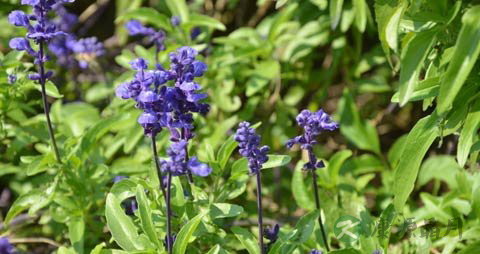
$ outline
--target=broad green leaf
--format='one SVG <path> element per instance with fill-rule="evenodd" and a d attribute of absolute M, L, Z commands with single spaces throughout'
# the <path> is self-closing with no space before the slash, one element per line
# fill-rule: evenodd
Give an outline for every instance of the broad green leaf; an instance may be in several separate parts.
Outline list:
<path fill-rule="evenodd" d="M 349 150 L 343 150 L 334 154 L 330 159 L 328 163 L 328 170 L 332 186 L 336 186 L 337 182 L 337 178 L 338 178 L 341 167 L 346 160 L 351 156 L 352 156 L 352 152 Z"/>
<path fill-rule="evenodd" d="M 398 47 L 398 32 L 399 24 L 407 5 L 406 1 L 402 0 L 376 0 L 374 6 L 376 19 L 380 41 L 383 49 L 387 56 L 390 62 L 390 48 L 396 51 Z"/>
<path fill-rule="evenodd" d="M 181 22 L 189 22 L 189 17 L 190 17 L 188 8 L 187 4 L 185 0 L 165 0 L 165 2 L 170 10 L 173 14 L 174 15 L 178 16 L 181 18 Z"/>
<path fill-rule="evenodd" d="M 72 217 L 69 222 L 68 225 L 69 235 L 69 239 L 73 248 L 77 254 L 83 254 L 84 252 L 84 244 L 85 222 L 83 218 L 84 217 Z"/>
<path fill-rule="evenodd" d="M 278 9 L 287 3 L 288 0 L 278 0 L 277 2 L 276 0 L 275 8 Z"/>
<path fill-rule="evenodd" d="M 296 166 L 293 173 L 292 181 L 291 185 L 293 197 L 298 205 L 302 208 L 307 210 L 311 210 L 315 209 L 315 204 L 312 193 L 307 188 L 304 178 L 304 173 L 302 169 L 305 162 L 303 161 L 299 161 Z"/>
<path fill-rule="evenodd" d="M 419 75 L 425 59 L 436 40 L 436 36 L 437 30 L 433 29 L 434 30 L 425 31 L 418 33 L 411 39 L 402 51 L 401 65 L 399 87 L 399 100 L 401 106 L 405 105 L 409 100 L 413 93 L 415 86 L 418 82 Z"/>
<path fill-rule="evenodd" d="M 343 5 L 343 0 L 330 0 L 329 13 L 330 13 L 331 25 L 331 26 L 334 31 L 340 22 Z"/>
<path fill-rule="evenodd" d="M 362 254 L 362 252 L 356 249 L 352 248 L 344 248 L 346 249 L 336 250 L 330 252 L 328 253 L 335 254 Z"/>
<path fill-rule="evenodd" d="M 309 239 L 313 232 L 316 224 L 316 221 L 321 213 L 319 211 L 315 209 L 315 210 L 308 213 L 300 218 L 297 223 L 293 231 L 289 234 L 288 238 L 289 240 L 298 244 L 302 244 L 304 243 Z"/>
<path fill-rule="evenodd" d="M 152 218 L 152 212 L 148 203 L 148 200 L 144 189 L 142 185 L 138 184 L 136 188 L 136 199 L 138 203 L 138 210 L 140 215 L 141 225 L 144 231 L 151 242 L 155 243 L 158 249 L 163 249 L 163 243 L 159 240 L 160 238 L 156 233 L 154 224 Z"/>
<path fill-rule="evenodd" d="M 285 8 L 280 11 L 274 19 L 274 20 L 268 32 L 268 39 L 273 43 L 281 33 L 281 30 L 284 24 L 290 20 L 298 6 L 298 4 L 297 3 L 294 3 L 290 4 Z"/>
<path fill-rule="evenodd" d="M 416 125 L 412 129 L 408 135 L 404 147 L 399 163 L 395 170 L 393 193 L 395 194 L 394 201 L 395 209 L 400 212 L 403 211 L 403 207 L 411 193 L 414 187 L 420 165 L 427 151 L 439 133 L 438 123 L 437 122 L 438 116 L 434 113 L 433 115 L 425 117 L 418 121 Z"/>
<path fill-rule="evenodd" d="M 424 185 L 433 179 L 437 179 L 445 181 L 448 185 L 450 189 L 456 189 L 457 184 L 455 177 L 457 173 L 461 168 L 457 163 L 453 157 L 448 155 L 438 155 L 429 157 L 423 164 L 419 173 L 418 180 L 418 186 Z"/>
<path fill-rule="evenodd" d="M 378 154 L 380 153 L 380 145 L 378 136 L 375 128 L 370 123 L 363 120 L 360 115 L 356 106 L 353 98 L 351 94 L 348 89 L 345 89 L 342 97 L 339 103 L 340 127 L 340 132 L 345 136 L 359 148 L 362 149 L 372 151 Z"/>
<path fill-rule="evenodd" d="M 219 163 L 221 168 L 224 169 L 232 153 L 238 145 L 238 143 L 234 140 L 234 136 L 232 135 L 223 143 L 219 150 L 217 154 L 217 159 Z"/>
<path fill-rule="evenodd" d="M 51 97 L 58 98 L 63 98 L 63 95 L 59 93 L 58 89 L 57 88 L 53 82 L 49 81 L 47 81 L 45 85 L 46 94 Z M 39 91 L 42 91 L 41 86 L 40 84 L 35 84 L 35 88 Z"/>
<path fill-rule="evenodd" d="M 13 218 L 23 211 L 27 209 L 33 205 L 37 203 L 42 203 L 46 198 L 42 191 L 32 191 L 17 198 L 11 206 L 4 221 L 4 225 L 8 225 Z"/>
<path fill-rule="evenodd" d="M 218 245 L 216 245 L 207 252 L 207 254 L 226 254 L 228 253 L 219 246 L 221 245 L 216 244 Z"/>
<path fill-rule="evenodd" d="M 457 253 L 460 254 L 467 254 L 476 253 L 480 253 L 480 241 L 478 241 L 471 244 L 470 244 L 459 252 Z"/>
<path fill-rule="evenodd" d="M 450 109 L 454 100 L 461 89 L 474 65 L 475 64 L 480 53 L 480 6 L 475 6 L 467 11 L 462 18 L 463 24 L 456 42 L 454 52 L 452 58 L 449 63 L 447 70 L 443 76 L 440 87 L 437 105 L 437 110 L 440 115 L 442 115 Z"/>
<path fill-rule="evenodd" d="M 129 21 L 133 19 L 141 21 L 166 30 L 171 32 L 172 28 L 170 23 L 170 19 L 168 17 L 152 8 L 142 7 L 127 12 L 117 18 L 115 22 L 125 21 Z"/>
<path fill-rule="evenodd" d="M 130 251 L 143 250 L 144 248 L 139 241 L 139 236 L 136 228 L 132 221 L 124 212 L 121 206 L 120 202 L 113 194 L 109 193 L 106 200 L 105 214 L 108 228 L 111 233 L 113 238 L 117 244 L 125 250 Z"/>
<path fill-rule="evenodd" d="M 260 251 L 256 237 L 246 229 L 239 227 L 232 227 L 231 229 L 237 238 L 247 250 L 249 254 L 256 254 L 260 253 Z"/>
<path fill-rule="evenodd" d="M 385 210 L 381 213 L 379 221 L 384 222 L 385 222 L 385 225 L 393 225 L 395 219 L 397 215 L 397 213 L 393 204 L 389 204 Z M 390 235 L 392 231 L 389 227 L 385 232 L 387 235 L 387 237 L 384 237 L 380 238 L 379 236 L 379 241 L 383 249 L 388 249 Z"/>
<path fill-rule="evenodd" d="M 419 82 L 415 85 L 414 86 L 414 90 L 409 99 L 408 98 L 408 102 L 415 101 L 419 101 L 437 96 L 439 91 L 440 85 L 440 79 L 437 77 L 433 77 L 435 78 L 430 78 Z M 399 92 L 396 92 L 392 97 L 391 101 L 397 103 L 401 102 L 400 101 L 400 97 Z"/>
<path fill-rule="evenodd" d="M 186 250 L 187 246 L 190 241 L 190 239 L 201 221 L 204 215 L 205 214 L 201 213 L 196 216 L 189 221 L 182 227 L 177 236 L 173 246 L 173 253 L 176 254 L 184 254 Z"/>
<path fill-rule="evenodd" d="M 188 23 L 184 23 L 185 26 L 189 27 L 204 26 L 215 29 L 223 31 L 227 30 L 226 29 L 225 25 L 221 22 L 214 18 L 205 15 L 197 14 L 192 14 Z"/>
<path fill-rule="evenodd" d="M 480 127 L 480 100 L 477 100 L 466 117 L 465 122 L 461 131 L 459 141 L 457 148 L 457 161 L 462 168 L 466 162 L 472 146 L 476 140 L 477 140 L 478 136 L 477 132 Z"/>
<path fill-rule="evenodd" d="M 225 203 L 213 203 L 209 208 L 209 215 L 212 220 L 215 219 L 222 218 L 235 217 L 243 213 L 244 211 L 243 207 L 237 205 Z"/>

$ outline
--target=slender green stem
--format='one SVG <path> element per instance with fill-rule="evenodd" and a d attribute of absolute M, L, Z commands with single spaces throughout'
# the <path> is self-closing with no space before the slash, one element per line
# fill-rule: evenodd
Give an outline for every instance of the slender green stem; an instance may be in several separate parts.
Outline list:
<path fill-rule="evenodd" d="M 161 190 L 164 197 L 165 198 L 166 198 L 166 194 L 165 187 L 163 181 L 162 173 L 160 168 L 160 164 L 158 160 L 158 156 L 156 144 L 156 135 L 152 135 L 151 139 L 152 143 L 153 158 L 156 166 L 158 178 L 159 180 Z"/>
<path fill-rule="evenodd" d="M 44 46 L 43 42 L 39 42 L 39 53 L 38 57 L 39 73 L 40 78 L 39 80 L 41 87 L 42 98 L 44 111 L 46 117 L 48 130 L 49 134 L 55 154 L 58 163 L 62 163 L 57 145 L 55 138 L 51 121 L 49 113 L 49 107 L 47 99 L 46 87 L 46 75 L 43 61 L 44 57 Z"/>
<path fill-rule="evenodd" d="M 172 254 L 173 252 L 172 248 L 173 242 L 172 242 L 171 223 L 171 214 L 172 214 L 171 210 L 171 206 L 170 202 L 171 198 L 171 186 L 172 176 L 171 172 L 168 172 L 167 183 L 167 194 L 166 198 L 167 218 L 167 241 L 166 239 L 167 250 L 168 254 Z"/>
<path fill-rule="evenodd" d="M 263 239 L 263 216 L 262 197 L 261 178 L 261 174 L 260 170 L 256 173 L 257 189 L 257 205 L 259 234 L 259 243 L 260 253 L 263 254 L 265 253 L 265 251 Z"/>

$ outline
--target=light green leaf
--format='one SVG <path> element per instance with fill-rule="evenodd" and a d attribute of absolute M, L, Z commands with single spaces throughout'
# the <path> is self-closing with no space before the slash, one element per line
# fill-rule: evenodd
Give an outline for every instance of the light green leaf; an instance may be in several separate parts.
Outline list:
<path fill-rule="evenodd" d="M 105 214 L 108 228 L 111 233 L 113 238 L 117 244 L 125 250 L 128 251 L 144 250 L 144 247 L 140 244 L 139 237 L 137 230 L 131 219 L 125 214 L 121 206 L 120 202 L 113 194 L 109 193 L 107 196 L 106 203 Z"/>
<path fill-rule="evenodd" d="M 343 0 L 330 0 L 329 13 L 330 13 L 331 25 L 332 29 L 335 30 L 339 23 L 340 22 L 343 5 Z"/>
<path fill-rule="evenodd" d="M 188 23 L 184 23 L 184 25 L 188 27 L 203 26 L 223 31 L 227 30 L 226 29 L 225 25 L 221 22 L 214 18 L 205 15 L 197 14 L 192 14 Z"/>
<path fill-rule="evenodd" d="M 170 23 L 170 19 L 168 17 L 152 8 L 142 7 L 127 12 L 124 14 L 119 16 L 115 21 L 116 23 L 124 21 L 129 21 L 133 19 L 141 21 L 163 29 L 167 31 L 171 31 L 172 27 Z"/>
<path fill-rule="evenodd" d="M 418 121 L 408 135 L 404 147 L 399 163 L 395 170 L 394 184 L 393 191 L 395 196 L 394 201 L 395 209 L 400 212 L 403 211 L 403 207 L 411 193 L 414 187 L 420 165 L 427 151 L 439 133 L 438 123 L 437 122 L 438 116 L 434 113 L 433 115 L 425 117 Z"/>
<path fill-rule="evenodd" d="M 457 161 L 462 168 L 466 162 L 471 149 L 473 145 L 477 138 L 477 133 L 480 126 L 480 100 L 477 100 L 466 117 L 465 122 L 461 131 L 459 141 L 457 148 Z"/>
<path fill-rule="evenodd" d="M 450 189 L 456 189 L 457 184 L 455 177 L 457 173 L 461 168 L 457 163 L 453 157 L 448 155 L 438 155 L 429 157 L 423 164 L 419 173 L 418 180 L 418 186 L 424 185 L 433 179 L 437 179 L 445 181 L 448 185 Z"/>
<path fill-rule="evenodd" d="M 141 225 L 144 231 L 151 242 L 155 243 L 158 249 L 163 249 L 163 243 L 159 240 L 160 238 L 156 233 L 152 218 L 152 212 L 148 203 L 147 197 L 146 196 L 145 191 L 142 185 L 138 184 L 136 188 L 136 199 L 138 203 L 138 210 L 140 215 Z"/>
<path fill-rule="evenodd" d="M 480 6 L 473 7 L 465 13 L 462 19 L 463 24 L 456 42 L 454 52 L 451 60 L 441 82 L 437 105 L 437 110 L 440 115 L 442 115 L 450 109 L 455 98 L 465 82 L 477 59 L 480 53 Z"/>
<path fill-rule="evenodd" d="M 254 235 L 245 229 L 238 227 L 232 227 L 231 229 L 237 238 L 247 250 L 249 254 L 256 254 L 260 253 L 260 250 L 258 245 L 257 240 Z"/>
<path fill-rule="evenodd" d="M 400 0 L 376 0 L 374 5 L 376 20 L 378 27 L 378 31 L 381 44 L 383 49 L 387 56 L 390 56 L 390 47 L 396 52 L 398 45 L 398 32 L 399 24 L 407 5 L 406 1 Z M 390 57 L 388 57 L 388 58 L 390 62 Z"/>
<path fill-rule="evenodd" d="M 310 237 L 312 234 L 314 230 L 316 221 L 320 214 L 319 210 L 315 210 L 308 213 L 300 218 L 296 225 L 294 229 L 289 235 L 288 237 L 289 241 L 292 241 L 298 244 L 302 244 L 306 242 Z"/>
<path fill-rule="evenodd" d="M 39 191 L 32 191 L 17 198 L 11 206 L 4 221 L 4 225 L 8 225 L 13 218 L 20 213 L 33 205 L 37 203 L 42 203 L 46 198 L 42 191 L 38 190 Z"/>
<path fill-rule="evenodd" d="M 53 82 L 49 81 L 47 81 L 45 85 L 45 89 L 48 96 L 56 98 L 63 98 L 63 95 L 59 93 L 58 89 L 57 88 Z M 39 91 L 41 92 L 42 91 L 41 86 L 40 84 L 35 84 L 35 88 Z"/>
<path fill-rule="evenodd" d="M 349 150 L 343 150 L 334 154 L 330 159 L 328 163 L 328 167 L 327 170 L 328 170 L 332 186 L 336 186 L 337 184 L 337 178 L 338 178 L 341 167 L 346 160 L 351 156 L 352 156 L 352 152 Z"/>
<path fill-rule="evenodd" d="M 234 140 L 234 136 L 232 135 L 223 143 L 219 150 L 217 154 L 217 159 L 219 163 L 221 168 L 224 169 L 232 153 L 238 145 L 238 143 Z"/>
<path fill-rule="evenodd" d="M 302 169 L 305 162 L 303 161 L 299 161 L 296 166 L 293 173 L 292 181 L 291 185 L 292 191 L 293 196 L 297 204 L 302 208 L 307 210 L 311 210 L 315 209 L 315 205 L 313 197 L 311 191 L 308 190 L 304 178 Z"/>
<path fill-rule="evenodd" d="M 204 214 L 202 213 L 200 214 L 199 214 L 193 218 L 183 226 L 177 236 L 173 246 L 173 253 L 176 254 L 184 254 L 191 237 L 195 231 L 201 221 Z"/>
<path fill-rule="evenodd" d="M 352 248 L 344 248 L 346 249 L 336 250 L 330 252 L 328 253 L 335 254 L 362 254 L 362 252 L 356 249 Z"/>
<path fill-rule="evenodd" d="M 77 254 L 83 254 L 84 252 L 84 242 L 85 222 L 83 218 L 84 217 L 75 217 L 71 218 L 68 224 L 69 235 L 69 239 L 73 248 Z"/>
<path fill-rule="evenodd" d="M 367 22 L 367 15 L 368 11 L 367 9 L 368 7 L 365 1 L 366 0 L 353 0 L 353 5 L 355 12 L 355 24 L 359 31 L 363 33 L 365 30 Z"/>
<path fill-rule="evenodd" d="M 243 207 L 241 206 L 225 203 L 212 203 L 214 204 L 210 205 L 209 211 L 209 215 L 212 220 L 214 219 L 223 218 L 234 217 L 239 215 L 243 213 L 244 211 Z"/>
<path fill-rule="evenodd" d="M 401 68 L 400 72 L 399 91 L 399 100 L 401 106 L 405 105 L 409 100 L 413 93 L 415 86 L 418 82 L 418 78 L 425 59 L 436 40 L 436 36 L 437 30 L 424 31 L 416 34 L 408 43 L 402 51 Z"/>

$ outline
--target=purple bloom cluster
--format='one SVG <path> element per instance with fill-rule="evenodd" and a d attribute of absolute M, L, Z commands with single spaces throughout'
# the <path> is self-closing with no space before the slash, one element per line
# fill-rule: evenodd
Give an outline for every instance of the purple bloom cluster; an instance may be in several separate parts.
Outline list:
<path fill-rule="evenodd" d="M 133 80 L 117 87 L 116 91 L 116 95 L 123 99 L 134 99 L 137 103 L 137 107 L 145 111 L 137 121 L 145 128 L 145 135 L 154 136 L 165 127 L 171 131 L 172 135 L 172 141 L 177 141 L 181 139 L 187 140 L 193 138 L 193 117 L 192 113 L 199 113 L 206 114 L 209 110 L 209 105 L 200 101 L 208 96 L 202 93 L 197 93 L 202 87 L 197 83 L 193 79 L 203 75 L 206 70 L 206 65 L 202 62 L 195 60 L 197 53 L 195 50 L 189 47 L 181 47 L 177 51 L 170 54 L 170 70 L 166 70 L 159 66 L 153 71 L 149 71 L 147 61 L 141 58 L 135 60 L 131 63 L 132 69 L 136 70 L 137 72 Z M 175 86 L 170 86 L 164 85 L 170 80 Z"/>
<path fill-rule="evenodd" d="M 61 30 L 66 33 L 66 36 L 58 37 L 52 40 L 49 44 L 49 48 L 56 56 L 62 66 L 68 67 L 72 67 L 78 64 L 79 68 L 85 69 L 89 67 L 90 63 L 94 61 L 98 57 L 104 55 L 105 51 L 103 43 L 99 42 L 97 38 L 93 37 L 78 39 L 71 33 L 78 20 L 77 16 L 68 12 L 63 6 L 59 6 L 54 9 L 58 17 L 57 19 L 52 21 Z"/>
<path fill-rule="evenodd" d="M 323 254 L 323 252 L 319 250 L 314 250 L 316 249 L 312 250 L 309 254 Z"/>
<path fill-rule="evenodd" d="M 137 20 L 132 20 L 125 24 L 126 29 L 128 30 L 130 35 L 135 36 L 143 36 L 147 37 L 149 43 L 154 43 L 158 51 L 165 50 L 164 42 L 165 40 L 165 32 L 161 30 L 156 31 L 155 29 L 146 27 L 139 21 Z"/>
<path fill-rule="evenodd" d="M 11 12 L 8 17 L 10 23 L 14 25 L 27 28 L 27 32 L 26 37 L 20 37 L 14 38 L 9 42 L 9 46 L 13 49 L 20 51 L 25 51 L 36 58 L 35 64 L 42 64 L 48 60 L 48 58 L 44 51 L 42 46 L 37 52 L 31 47 L 29 39 L 33 40 L 37 44 L 42 44 L 48 42 L 54 38 L 67 35 L 66 33 L 60 30 L 58 26 L 48 20 L 48 12 L 65 3 L 70 3 L 75 0 L 22 0 L 21 4 L 33 6 L 33 14 L 27 14 L 23 11 L 17 10 Z M 41 78 L 45 80 L 49 78 L 53 73 L 49 72 L 40 78 L 40 74 L 29 75 L 32 80 L 38 80 Z"/>
<path fill-rule="evenodd" d="M 172 16 L 171 19 L 171 24 L 174 26 L 179 26 L 181 22 L 181 18 L 178 16 Z"/>
<path fill-rule="evenodd" d="M 191 157 L 189 160 L 187 157 L 187 150 L 188 142 L 184 140 L 180 140 L 180 141 L 172 143 L 170 147 L 167 151 L 167 155 L 169 156 L 169 160 L 162 160 L 160 163 L 162 172 L 170 172 L 174 176 L 186 175 L 189 172 L 191 172 L 198 176 L 205 177 L 209 175 L 213 170 L 207 165 L 198 161 L 197 157 Z"/>
<path fill-rule="evenodd" d="M 276 242 L 277 241 L 280 228 L 279 224 L 275 224 L 272 228 L 268 228 L 264 230 L 264 234 L 266 239 L 270 240 L 270 243 L 268 244 L 272 244 Z"/>
<path fill-rule="evenodd" d="M 287 148 L 291 148 L 294 144 L 299 144 L 301 148 L 309 152 L 309 157 L 310 161 L 304 165 L 304 170 L 314 170 L 317 168 L 323 168 L 324 164 L 322 160 L 317 160 L 313 152 L 313 145 L 317 144 L 317 138 L 322 132 L 327 131 L 334 131 L 339 127 L 338 123 L 332 121 L 331 117 L 321 109 L 316 112 L 312 112 L 308 110 L 303 110 L 296 118 L 298 125 L 304 129 L 304 134 L 296 137 L 290 140 L 286 144 Z"/>
<path fill-rule="evenodd" d="M 10 243 L 8 239 L 4 237 L 1 237 L 0 240 L 0 253 L 3 254 L 13 254 L 14 252 L 14 248 Z"/>
<path fill-rule="evenodd" d="M 237 141 L 239 145 L 239 153 L 244 157 L 248 158 L 248 164 L 251 174 L 258 174 L 262 168 L 262 164 L 268 161 L 268 158 L 267 154 L 270 149 L 268 146 L 264 146 L 260 147 L 260 136 L 255 133 L 255 129 L 250 127 L 250 123 L 246 122 L 241 122 L 239 126 L 234 137 L 235 141 Z"/>

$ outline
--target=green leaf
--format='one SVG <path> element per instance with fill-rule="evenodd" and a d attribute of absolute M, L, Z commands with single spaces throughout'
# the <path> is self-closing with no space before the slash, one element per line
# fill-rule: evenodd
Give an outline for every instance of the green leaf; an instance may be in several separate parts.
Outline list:
<path fill-rule="evenodd" d="M 47 81 L 45 85 L 45 89 L 48 96 L 56 98 L 63 98 L 63 95 L 59 93 L 58 89 L 57 88 L 53 82 L 49 81 Z M 41 92 L 42 91 L 41 86 L 40 84 L 35 84 L 35 88 L 39 91 Z"/>
<path fill-rule="evenodd" d="M 395 170 L 393 193 L 395 194 L 394 201 L 395 209 L 400 212 L 403 211 L 403 207 L 414 187 L 420 165 L 427 151 L 439 133 L 439 130 L 437 122 L 438 116 L 434 113 L 433 115 L 425 117 L 418 121 L 408 135 L 404 147 L 399 163 Z"/>
<path fill-rule="evenodd" d="M 320 214 L 319 210 L 314 210 L 301 217 L 297 223 L 293 231 L 289 234 L 288 239 L 298 244 L 302 244 L 306 242 L 310 237 L 312 234 L 314 230 L 316 221 Z"/>
<path fill-rule="evenodd" d="M 184 23 L 185 26 L 189 27 L 204 26 L 222 31 L 225 31 L 226 29 L 225 25 L 221 22 L 214 18 L 205 15 L 197 14 L 192 14 L 188 23 Z"/>
<path fill-rule="evenodd" d="M 365 0 L 353 0 L 353 5 L 355 12 L 355 24 L 359 31 L 363 33 L 365 30 L 367 22 L 367 15 L 368 11 L 367 8 L 368 8 L 366 3 Z"/>
<path fill-rule="evenodd" d="M 398 30 L 400 22 L 402 18 L 407 5 L 406 1 L 400 0 L 376 0 L 374 6 L 376 19 L 378 27 L 378 31 L 381 44 L 383 49 L 387 56 L 391 55 L 390 54 L 390 48 L 396 51 L 398 47 Z"/>
<path fill-rule="evenodd" d="M 180 17 L 181 18 L 181 22 L 189 22 L 189 17 L 190 17 L 188 8 L 187 4 L 185 0 L 165 0 L 165 2 L 172 13 L 172 14 Z"/>
<path fill-rule="evenodd" d="M 478 241 L 471 244 L 470 244 L 459 252 L 457 253 L 460 254 L 465 254 L 476 253 L 480 253 L 480 241 Z"/>
<path fill-rule="evenodd" d="M 328 253 L 335 254 L 362 254 L 362 252 L 356 249 L 352 248 L 344 248 L 346 249 L 336 250 L 330 252 Z"/>
<path fill-rule="evenodd" d="M 152 212 L 148 203 L 147 197 L 146 196 L 145 191 L 142 185 L 138 184 L 136 188 L 136 199 L 138 203 L 138 210 L 140 215 L 141 225 L 144 231 L 151 242 L 155 243 L 158 249 L 163 249 L 163 243 L 159 240 L 160 238 L 156 233 L 152 218 Z"/>
<path fill-rule="evenodd" d="M 465 122 L 461 131 L 459 141 L 457 148 L 457 161 L 462 168 L 466 162 L 471 149 L 474 143 L 478 139 L 477 133 L 480 126 L 480 101 L 477 100 L 466 117 Z"/>
<path fill-rule="evenodd" d="M 219 163 L 221 168 L 224 169 L 232 153 L 238 145 L 238 143 L 234 140 L 234 136 L 232 135 L 223 143 L 219 150 L 217 154 L 217 159 Z"/>
<path fill-rule="evenodd" d="M 83 218 L 84 217 L 75 217 L 71 218 L 68 224 L 69 235 L 69 239 L 73 248 L 77 254 L 83 254 L 84 252 L 84 242 L 85 222 Z"/>
<path fill-rule="evenodd" d="M 256 254 L 260 253 L 260 251 L 259 246 L 258 246 L 256 237 L 251 233 L 245 229 L 244 229 L 240 227 L 232 227 L 231 229 L 237 238 L 247 250 L 249 254 Z"/>
<path fill-rule="evenodd" d="M 400 72 L 399 91 L 399 100 L 401 106 L 405 105 L 409 100 L 413 93 L 415 86 L 418 82 L 418 78 L 425 59 L 436 40 L 436 36 L 437 30 L 433 29 L 434 30 L 424 31 L 416 34 L 408 43 L 402 51 L 401 68 Z"/>
<path fill-rule="evenodd" d="M 171 31 L 172 27 L 170 23 L 170 19 L 165 15 L 160 13 L 156 10 L 152 8 L 141 7 L 141 8 L 136 9 L 129 11 L 124 14 L 119 16 L 115 21 L 117 23 L 123 21 L 129 21 L 135 19 L 152 25 L 163 29 L 167 31 Z"/>
<path fill-rule="evenodd" d="M 419 173 L 418 180 L 418 186 L 424 185 L 433 179 L 437 179 L 445 181 L 448 185 L 450 189 L 456 189 L 457 185 L 455 178 L 457 172 L 462 169 L 457 163 L 453 157 L 448 155 L 438 155 L 429 157 L 423 164 Z"/>
<path fill-rule="evenodd" d="M 216 244 L 218 245 L 216 245 L 207 252 L 207 254 L 226 254 L 228 253 L 219 246 L 221 245 Z"/>
<path fill-rule="evenodd" d="M 393 223 L 396 217 L 397 213 L 393 204 L 389 204 L 385 210 L 381 213 L 379 222 L 380 221 L 385 223 L 385 225 L 393 225 Z M 391 233 L 391 228 L 387 228 L 389 229 L 385 230 L 387 237 L 379 238 L 379 241 L 383 249 L 388 249 L 390 235 Z"/>
<path fill-rule="evenodd" d="M 141 244 L 139 240 L 139 236 L 136 228 L 131 219 L 124 212 L 121 206 L 120 202 L 113 194 L 109 193 L 107 196 L 106 203 L 105 214 L 107 222 L 107 225 L 111 233 L 113 238 L 117 244 L 125 250 L 128 251 L 144 250 L 144 248 Z"/>
<path fill-rule="evenodd" d="M 341 167 L 346 160 L 351 156 L 352 156 L 352 152 L 349 150 L 343 150 L 334 154 L 330 159 L 328 163 L 328 167 L 327 170 L 328 170 L 332 186 L 336 186 L 337 184 L 337 178 L 338 178 Z"/>
<path fill-rule="evenodd" d="M 343 5 L 343 0 L 330 0 L 330 6 L 329 10 L 331 22 L 331 26 L 334 31 L 340 22 Z"/>
<path fill-rule="evenodd" d="M 443 76 L 437 101 L 437 110 L 440 115 L 442 115 L 450 109 L 454 100 L 467 79 L 469 74 L 477 60 L 480 53 L 480 6 L 475 6 L 468 10 L 464 15 L 462 19 L 463 24 L 456 42 L 454 52 L 452 58 L 449 63 L 447 70 Z"/>
<path fill-rule="evenodd" d="M 225 203 L 212 203 L 214 204 L 210 205 L 209 211 L 209 215 L 212 220 L 216 219 L 221 218 L 235 217 L 243 213 L 244 211 L 243 207 L 241 206 Z"/>
<path fill-rule="evenodd" d="M 302 208 L 307 210 L 311 210 L 315 209 L 315 205 L 313 197 L 311 193 L 312 192 L 307 189 L 307 185 L 305 183 L 302 169 L 305 162 L 303 161 L 299 161 L 296 166 L 293 173 L 292 181 L 291 185 L 292 191 L 293 196 L 297 204 Z"/>
<path fill-rule="evenodd" d="M 37 203 L 42 203 L 46 198 L 42 191 L 38 190 L 39 191 L 32 191 L 17 198 L 11 206 L 4 221 L 4 225 L 8 225 L 13 218 L 20 213 L 33 205 Z"/>
<path fill-rule="evenodd" d="M 183 226 L 177 236 L 173 246 L 173 253 L 176 254 L 184 254 L 186 250 L 188 244 L 192 236 L 202 219 L 204 215 L 203 213 L 199 214 L 193 218 Z"/>
<path fill-rule="evenodd" d="M 348 89 L 345 89 L 342 97 L 339 103 L 340 125 L 340 129 L 341 133 L 345 136 L 359 148 L 362 149 L 372 151 L 380 155 L 380 145 L 377 133 L 375 128 L 369 122 L 365 122 L 361 117 L 356 106 L 353 98 L 351 94 Z"/>

